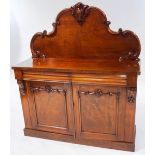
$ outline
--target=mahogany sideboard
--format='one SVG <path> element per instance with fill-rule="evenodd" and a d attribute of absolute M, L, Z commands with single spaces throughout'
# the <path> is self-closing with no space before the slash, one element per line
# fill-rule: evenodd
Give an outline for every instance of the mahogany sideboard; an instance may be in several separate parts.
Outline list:
<path fill-rule="evenodd" d="M 137 77 L 140 73 L 139 58 L 140 50 L 140 42 L 138 38 L 132 31 L 119 29 L 116 33 L 109 28 L 110 23 L 107 19 L 105 14 L 100 9 L 79 3 L 69 8 L 65 9 L 59 13 L 53 26 L 54 30 L 48 34 L 46 30 L 35 34 L 32 38 L 30 45 L 32 54 L 32 58 L 21 63 L 13 67 L 19 88 L 22 103 L 23 113 L 25 122 L 24 135 L 30 136 L 81 144 L 131 151 L 135 151 L 135 117 L 136 99 Z"/>

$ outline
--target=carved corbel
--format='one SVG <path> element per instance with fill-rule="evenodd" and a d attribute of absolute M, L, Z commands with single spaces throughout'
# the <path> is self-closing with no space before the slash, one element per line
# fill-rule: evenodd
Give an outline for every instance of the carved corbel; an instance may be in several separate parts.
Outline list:
<path fill-rule="evenodd" d="M 18 86 L 19 86 L 19 90 L 21 95 L 25 95 L 25 88 L 23 80 L 17 80 Z"/>
<path fill-rule="evenodd" d="M 130 87 L 128 88 L 127 89 L 127 99 L 128 103 L 135 103 L 136 101 L 136 94 L 137 90 L 136 87 Z"/>

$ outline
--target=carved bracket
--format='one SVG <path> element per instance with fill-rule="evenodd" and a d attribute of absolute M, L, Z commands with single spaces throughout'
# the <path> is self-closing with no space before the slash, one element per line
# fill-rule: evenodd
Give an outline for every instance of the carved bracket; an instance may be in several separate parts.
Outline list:
<path fill-rule="evenodd" d="M 52 93 L 56 93 L 54 92 L 58 93 L 62 93 L 61 92 L 65 94 L 66 94 L 67 90 L 63 89 L 55 89 L 48 85 L 41 87 L 32 87 L 30 88 L 32 92 L 47 91 L 45 92 Z"/>
<path fill-rule="evenodd" d="M 88 8 L 90 7 L 88 5 L 84 5 L 84 4 L 79 2 L 79 3 L 76 4 L 72 7 L 71 8 L 73 17 L 77 20 L 77 21 L 81 26 L 83 24 L 86 18 L 89 14 Z"/>
<path fill-rule="evenodd" d="M 129 87 L 131 88 L 127 88 L 127 101 L 130 103 L 135 103 L 136 101 L 136 91 L 137 93 L 136 87 Z"/>
<path fill-rule="evenodd" d="M 19 90 L 21 95 L 25 95 L 25 88 L 23 80 L 17 80 L 17 82 L 19 86 Z"/>
<path fill-rule="evenodd" d="M 119 96 L 120 94 L 120 92 L 104 92 L 100 89 L 97 89 L 93 91 L 78 91 L 79 96 L 81 95 L 79 94 L 90 95 L 94 95 L 98 97 L 105 95 L 113 96 L 114 95 Z"/>

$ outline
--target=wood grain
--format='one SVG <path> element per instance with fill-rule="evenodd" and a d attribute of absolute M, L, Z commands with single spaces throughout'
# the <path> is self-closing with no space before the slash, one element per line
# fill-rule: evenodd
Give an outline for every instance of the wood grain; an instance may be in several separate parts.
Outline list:
<path fill-rule="evenodd" d="M 53 32 L 49 32 L 47 35 L 47 31 L 43 31 L 43 33 L 39 32 L 34 35 L 31 41 L 31 46 L 30 44 L 32 55 L 33 57 L 37 57 L 37 53 L 41 53 L 45 55 L 46 58 L 54 57 L 55 58 L 82 58 L 89 59 L 87 58 L 100 59 L 116 59 L 121 61 L 126 60 L 137 60 L 141 50 L 140 46 L 140 42 L 137 36 L 131 31 L 124 31 L 120 29 L 116 32 L 112 31 L 109 27 L 110 22 L 108 22 L 105 13 L 99 9 L 95 7 L 90 7 L 81 3 L 69 8 L 65 9 L 59 13 L 56 19 Z M 39 58 L 41 54 L 38 54 Z"/>

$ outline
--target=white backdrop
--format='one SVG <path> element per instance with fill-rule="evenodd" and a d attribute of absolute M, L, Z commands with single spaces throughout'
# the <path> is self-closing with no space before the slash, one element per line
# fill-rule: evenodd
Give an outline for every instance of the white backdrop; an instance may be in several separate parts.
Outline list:
<path fill-rule="evenodd" d="M 145 131 L 144 122 L 144 63 L 144 52 L 145 38 L 144 34 L 145 29 L 144 16 L 144 0 L 111 0 L 107 1 L 101 0 L 81 0 L 81 2 L 98 7 L 104 11 L 107 15 L 107 19 L 111 21 L 110 29 L 117 31 L 119 28 L 132 30 L 138 35 L 141 42 L 142 49 L 140 57 L 141 70 L 141 74 L 138 79 L 137 107 L 136 116 L 137 131 L 136 142 L 136 153 L 131 153 L 100 148 L 91 147 L 52 141 L 33 138 L 23 136 L 23 130 L 24 124 L 22 116 L 22 112 L 19 98 L 18 89 L 16 82 L 12 73 L 11 82 L 11 151 L 12 155 L 30 155 L 34 154 L 41 155 L 63 155 L 68 154 L 73 155 L 82 154 L 89 155 L 93 154 L 100 155 L 108 154 L 109 155 L 116 154 L 120 155 L 129 154 L 133 154 L 140 155 L 144 154 L 144 129 Z M 11 44 L 10 48 L 11 60 L 11 66 L 15 64 L 30 57 L 31 57 L 30 46 L 30 41 L 34 33 L 42 31 L 46 29 L 48 32 L 52 30 L 52 24 L 55 20 L 56 15 L 63 9 L 71 6 L 78 2 L 77 0 L 60 0 L 62 1 L 54 0 L 11 0 L 11 36 L 10 40 Z"/>

